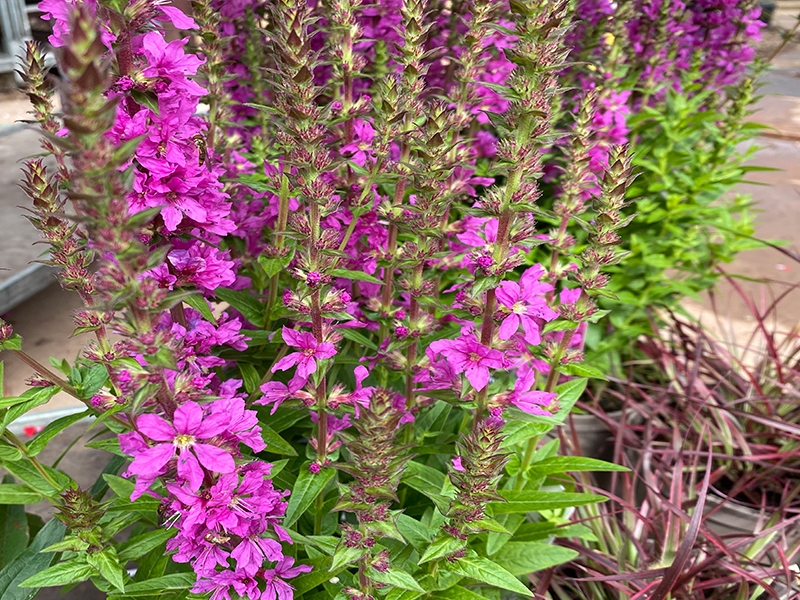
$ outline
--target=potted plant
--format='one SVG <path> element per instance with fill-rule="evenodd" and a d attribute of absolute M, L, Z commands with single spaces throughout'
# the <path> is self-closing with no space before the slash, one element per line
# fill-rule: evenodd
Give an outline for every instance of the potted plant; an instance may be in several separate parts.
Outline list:
<path fill-rule="evenodd" d="M 571 522 L 589 530 L 592 535 L 584 535 L 579 539 L 561 539 L 556 543 L 577 551 L 579 556 L 570 562 L 547 571 L 536 578 L 538 595 L 553 600 L 593 600 L 629 598 L 705 600 L 715 598 L 795 598 L 800 590 L 795 585 L 795 573 L 789 569 L 792 553 L 788 552 L 774 559 L 769 552 L 789 524 L 777 521 L 763 531 L 733 538 L 719 536 L 710 522 L 707 507 L 712 473 L 711 462 L 699 452 L 677 451 L 671 464 L 650 461 L 649 457 L 660 451 L 656 448 L 645 448 L 645 458 L 641 470 L 614 474 L 616 492 L 605 504 L 575 509 Z M 586 480 L 584 490 L 596 489 Z"/>

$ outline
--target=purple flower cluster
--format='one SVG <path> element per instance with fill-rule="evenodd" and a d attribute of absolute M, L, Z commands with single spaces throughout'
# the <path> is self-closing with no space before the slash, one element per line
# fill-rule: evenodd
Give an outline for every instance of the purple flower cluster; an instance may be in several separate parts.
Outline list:
<path fill-rule="evenodd" d="M 223 345 L 242 350 L 247 347 L 240 320 L 225 313 L 208 321 L 198 311 L 180 306 L 163 314 L 151 332 L 140 333 L 132 326 L 119 329 L 131 338 L 115 347 L 116 355 L 136 359 L 111 373 L 122 397 L 97 397 L 92 402 L 101 411 L 129 401 L 141 388 L 152 389 L 155 376 L 162 391 L 129 416 L 133 431 L 120 435 L 120 448 L 133 458 L 126 474 L 136 479 L 132 501 L 146 493 L 162 498 L 168 525 L 179 530 L 168 546 L 176 561 L 190 563 L 198 577 L 195 592 L 213 591 L 212 598 L 230 598 L 230 590 L 252 599 L 291 598 L 291 587 L 285 580 L 310 570 L 310 566 L 292 566 L 293 560 L 283 555 L 282 546 L 293 542 L 281 525 L 288 492 L 275 489 L 269 477 L 272 466 L 241 454 L 240 443 L 256 454 L 265 448 L 255 411 L 247 410 L 238 380 L 221 381 L 212 369 L 225 363 L 213 353 Z M 141 138 L 129 161 L 133 175 L 132 189 L 126 200 L 131 216 L 147 210 L 156 215 L 148 242 L 153 253 L 163 255 L 165 260 L 141 275 L 141 292 L 151 291 L 150 303 L 163 298 L 168 290 L 187 288 L 210 294 L 220 286 L 232 287 L 236 280 L 236 263 L 220 246 L 220 239 L 236 231 L 231 204 L 220 180 L 224 170 L 206 144 L 208 121 L 197 115 L 199 102 L 208 92 L 193 79 L 204 59 L 185 51 L 188 38 L 168 42 L 161 31 L 148 31 L 122 37 L 126 47 L 117 53 L 120 71 L 108 94 L 118 99 L 116 121 L 108 136 L 116 147 Z M 40 7 L 54 23 L 53 46 L 64 46 L 74 0 L 44 0 Z M 175 8 L 154 2 L 142 21 L 169 20 L 179 29 L 196 28 L 195 22 Z M 171 368 L 158 367 L 157 355 L 166 351 L 171 357 Z M 109 51 L 116 38 L 110 27 L 101 36 Z M 112 279 L 116 273 L 113 261 L 99 276 Z M 100 361 L 109 356 L 90 348 L 89 357 Z M 103 10 L 89 1 L 91 11 Z"/>
<path fill-rule="evenodd" d="M 199 578 L 194 591 L 201 592 L 215 590 L 214 598 L 226 597 L 225 592 L 229 587 L 250 598 L 276 598 L 276 590 L 291 589 L 281 579 L 311 570 L 306 565 L 288 569 L 292 560 L 284 557 L 281 543 L 292 543 L 290 536 L 279 524 L 286 509 L 285 492 L 277 491 L 269 479 L 271 465 L 256 461 L 243 461 L 237 447 L 241 442 L 257 452 L 265 448 L 254 411 L 246 410 L 244 399 L 234 397 L 220 399 L 202 406 L 192 400 L 180 405 L 169 420 L 155 414 L 141 414 L 136 421 L 136 430 L 120 436 L 121 449 L 135 458 L 127 472 L 137 477 L 134 498 L 144 493 L 156 479 L 162 479 L 169 494 L 165 501 L 168 512 L 166 522 L 179 530 L 167 548 L 175 551 L 173 559 L 178 562 L 190 562 Z M 269 582 L 263 594 L 258 586 L 260 579 Z M 265 563 L 277 563 L 273 569 L 265 569 Z"/>

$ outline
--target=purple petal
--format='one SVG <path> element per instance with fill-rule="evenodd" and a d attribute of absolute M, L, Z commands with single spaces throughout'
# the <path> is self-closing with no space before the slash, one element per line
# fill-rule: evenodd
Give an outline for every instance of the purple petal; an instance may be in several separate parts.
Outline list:
<path fill-rule="evenodd" d="M 220 411 L 207 415 L 196 429 L 194 435 L 199 438 L 204 439 L 208 439 L 220 434 L 230 426 L 231 422 L 231 416 L 230 412 L 224 412 Z"/>
<path fill-rule="evenodd" d="M 279 540 L 285 543 L 292 544 L 294 543 L 291 537 L 285 529 L 279 525 L 273 522 L 272 527 L 275 533 Z"/>
<path fill-rule="evenodd" d="M 504 355 L 501 351 L 492 349 L 493 350 L 489 350 L 481 361 L 481 364 L 487 367 L 495 369 L 499 369 L 503 368 Z"/>
<path fill-rule="evenodd" d="M 168 20 L 178 29 L 182 30 L 197 29 L 198 27 L 194 20 L 187 16 L 179 8 L 168 6 L 159 6 L 158 8 L 162 11 Z"/>
<path fill-rule="evenodd" d="M 144 434 L 152 440 L 164 442 L 174 440 L 177 434 L 174 427 L 159 416 L 152 414 L 142 414 L 137 418 L 136 425 L 140 432 Z"/>
<path fill-rule="evenodd" d="M 293 588 L 287 583 L 281 580 L 276 578 L 273 582 L 274 588 L 277 594 L 277 600 L 293 600 Z"/>
<path fill-rule="evenodd" d="M 321 342 L 316 348 L 315 353 L 315 357 L 319 359 L 325 359 L 330 358 L 336 355 L 336 348 L 332 343 L 328 342 Z"/>
<path fill-rule="evenodd" d="M 498 335 L 501 340 L 508 340 L 518 331 L 520 319 L 518 315 L 514 313 L 511 313 L 503 320 L 498 331 Z"/>
<path fill-rule="evenodd" d="M 361 387 L 363 382 L 369 375 L 369 371 L 362 365 L 358 365 L 354 370 L 354 374 L 356 382 L 356 387 L 359 388 Z"/>
<path fill-rule="evenodd" d="M 160 474 L 162 469 L 175 454 L 175 447 L 171 444 L 159 444 L 138 455 L 134 460 L 128 469 L 131 473 L 148 477 L 153 478 Z"/>
<path fill-rule="evenodd" d="M 283 326 L 282 331 L 282 337 L 285 343 L 290 346 L 296 347 L 300 347 L 301 345 L 300 333 L 296 331 L 285 326 Z"/>
<path fill-rule="evenodd" d="M 232 473 L 235 469 L 235 463 L 233 458 L 230 453 L 218 447 L 206 444 L 194 444 L 192 448 L 200 462 L 205 468 L 211 471 L 219 473 Z"/>
<path fill-rule="evenodd" d="M 285 357 L 279 361 L 272 367 L 271 371 L 274 372 L 280 370 L 287 370 L 299 362 L 299 361 L 303 356 L 303 354 L 298 352 L 294 352 Z"/>
<path fill-rule="evenodd" d="M 267 538 L 258 538 L 258 544 L 263 552 L 264 556 L 270 561 L 276 561 L 283 557 L 282 548 L 281 544 L 274 540 Z"/>
<path fill-rule="evenodd" d="M 534 370 L 529 363 L 526 362 L 521 365 L 517 371 L 517 379 L 515 384 L 514 391 L 521 394 L 531 389 L 535 381 L 535 374 Z"/>
<path fill-rule="evenodd" d="M 512 308 L 519 299 L 520 295 L 520 287 L 516 282 L 510 281 L 503 281 L 496 290 L 496 298 L 500 304 L 509 308 Z"/>
<path fill-rule="evenodd" d="M 524 337 L 527 343 L 531 345 L 537 345 L 541 343 L 541 338 L 538 325 L 534 320 L 524 314 L 522 317 L 522 324 L 524 332 Z"/>
<path fill-rule="evenodd" d="M 195 402 L 189 401 L 177 408 L 174 415 L 173 421 L 175 429 L 179 434 L 195 435 L 203 419 L 203 409 Z"/>
<path fill-rule="evenodd" d="M 478 391 L 482 390 L 488 385 L 489 377 L 489 370 L 484 366 L 475 366 L 467 369 L 465 375 L 470 384 Z"/>
<path fill-rule="evenodd" d="M 193 491 L 197 491 L 202 485 L 204 478 L 204 473 L 195 455 L 186 448 L 180 452 L 177 463 L 177 471 L 179 476 L 188 482 L 189 488 Z"/>
<path fill-rule="evenodd" d="M 307 379 L 312 373 L 316 372 L 317 367 L 316 362 L 313 358 L 301 355 L 301 357 L 298 362 L 297 375 L 303 378 Z"/>

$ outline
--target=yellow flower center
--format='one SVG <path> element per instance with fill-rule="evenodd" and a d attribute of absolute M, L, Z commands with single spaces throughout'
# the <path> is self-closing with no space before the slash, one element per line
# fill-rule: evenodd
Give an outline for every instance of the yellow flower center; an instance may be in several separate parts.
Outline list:
<path fill-rule="evenodd" d="M 182 434 L 177 436 L 174 440 L 174 444 L 177 448 L 181 449 L 185 449 L 191 447 L 195 442 L 195 437 L 191 435 L 186 434 Z"/>
<path fill-rule="evenodd" d="M 474 362 L 478 362 L 481 360 L 481 356 L 476 353 L 473 352 L 469 354 L 469 357 L 470 361 Z"/>

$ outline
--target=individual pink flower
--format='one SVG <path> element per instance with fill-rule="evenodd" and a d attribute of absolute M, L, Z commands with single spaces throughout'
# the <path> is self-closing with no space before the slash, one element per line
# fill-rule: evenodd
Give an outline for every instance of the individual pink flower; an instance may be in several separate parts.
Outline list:
<path fill-rule="evenodd" d="M 467 333 L 462 332 L 462 336 L 455 340 L 438 340 L 431 343 L 429 349 L 433 355 L 442 354 L 453 369 L 456 374 L 464 373 L 470 384 L 479 392 L 488 385 L 490 375 L 489 369 L 498 369 L 503 367 L 503 355 L 500 351 L 488 348 L 479 342 L 475 334 L 471 332 Z"/>
<path fill-rule="evenodd" d="M 261 600 L 293 600 L 293 588 L 283 580 L 293 578 L 302 573 L 310 572 L 313 568 L 309 565 L 300 565 L 293 567 L 294 558 L 290 557 L 284 557 L 277 563 L 273 569 L 264 570 L 264 577 L 266 581 L 266 588 L 261 596 Z"/>
<path fill-rule="evenodd" d="M 237 562 L 237 570 L 242 571 L 252 577 L 261 569 L 265 559 L 271 562 L 279 560 L 283 558 L 282 547 L 280 543 L 272 539 L 255 536 L 250 536 L 241 540 L 241 541 L 231 553 L 231 557 Z"/>
<path fill-rule="evenodd" d="M 465 472 L 467 470 L 463 467 L 462 460 L 462 456 L 456 456 L 451 459 L 452 467 L 455 471 L 461 472 Z"/>
<path fill-rule="evenodd" d="M 273 404 L 270 414 L 274 414 L 282 402 L 290 398 L 306 384 L 307 379 L 297 375 L 286 384 L 279 382 L 271 381 L 264 384 L 260 387 L 263 396 L 254 402 L 255 404 L 266 405 Z"/>
<path fill-rule="evenodd" d="M 535 265 L 524 272 L 519 281 L 503 281 L 496 291 L 496 295 L 500 311 L 508 314 L 503 320 L 498 331 L 498 335 L 501 340 L 510 339 L 518 330 L 521 323 L 524 333 L 524 338 L 527 343 L 533 345 L 538 345 L 541 341 L 539 326 L 535 319 L 550 321 L 557 317 L 558 313 L 548 307 L 543 296 L 554 288 L 549 284 L 538 281 L 546 270 L 540 265 Z"/>
<path fill-rule="evenodd" d="M 513 391 L 508 397 L 509 402 L 524 412 L 534 415 L 543 416 L 552 416 L 551 412 L 544 407 L 550 407 L 557 398 L 557 394 L 542 391 L 532 390 L 535 380 L 534 370 L 526 363 L 520 366 L 517 373 L 517 380 Z"/>
<path fill-rule="evenodd" d="M 371 124 L 367 120 L 358 119 L 354 121 L 353 129 L 354 131 L 354 141 L 345 145 L 339 150 L 342 155 L 352 154 L 351 159 L 357 165 L 364 167 L 368 160 L 374 159 L 374 154 L 372 146 L 376 133 Z"/>
<path fill-rule="evenodd" d="M 282 332 L 284 342 L 288 345 L 300 349 L 301 351 L 291 353 L 282 359 L 272 367 L 272 372 L 286 370 L 297 364 L 297 376 L 306 379 L 317 369 L 316 360 L 331 358 L 337 353 L 333 344 L 329 342 L 318 342 L 311 332 L 299 332 L 284 326 Z"/>
<path fill-rule="evenodd" d="M 148 478 L 161 472 L 165 465 L 177 454 L 177 474 L 186 481 L 192 491 L 199 489 L 204 479 L 204 468 L 216 473 L 232 473 L 235 468 L 233 457 L 222 448 L 198 441 L 210 439 L 226 430 L 229 424 L 224 414 L 218 413 L 208 417 L 204 416 L 203 409 L 195 402 L 190 401 L 178 407 L 175 411 L 172 424 L 155 414 L 141 414 L 135 422 L 140 433 L 157 442 L 162 442 L 137 455 L 129 468 L 130 473 Z"/>
<path fill-rule="evenodd" d="M 357 419 L 360 415 L 360 407 L 367 408 L 375 388 L 371 386 L 366 387 L 362 387 L 362 383 L 369 375 L 369 371 L 363 365 L 359 365 L 354 370 L 356 385 L 355 390 L 348 395 L 353 405 Z"/>

